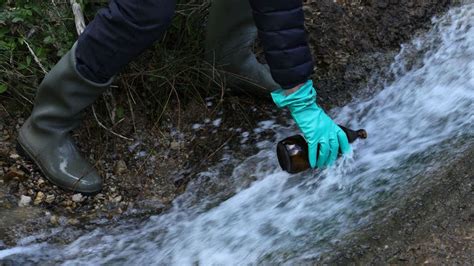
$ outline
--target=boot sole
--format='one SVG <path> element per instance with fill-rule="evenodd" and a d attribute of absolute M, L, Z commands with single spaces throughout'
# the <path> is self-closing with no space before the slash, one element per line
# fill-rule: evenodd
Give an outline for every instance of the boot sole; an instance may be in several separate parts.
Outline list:
<path fill-rule="evenodd" d="M 73 190 L 69 188 L 55 183 L 42 168 L 40 164 L 35 160 L 33 156 L 30 155 L 26 148 L 23 147 L 21 143 L 17 140 L 16 147 L 17 153 L 24 158 L 29 161 L 34 163 L 40 170 L 43 175 L 53 184 L 64 190 L 72 192 L 80 193 L 85 196 L 94 196 L 101 192 L 101 190 L 93 192 L 83 192 L 75 190 Z"/>

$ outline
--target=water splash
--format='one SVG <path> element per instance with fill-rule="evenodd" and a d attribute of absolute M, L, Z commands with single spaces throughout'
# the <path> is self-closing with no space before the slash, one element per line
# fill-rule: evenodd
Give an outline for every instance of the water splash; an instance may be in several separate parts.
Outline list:
<path fill-rule="evenodd" d="M 370 133 L 368 141 L 355 143 L 353 157 L 345 158 L 335 167 L 319 173 L 315 172 L 291 176 L 279 170 L 274 153 L 275 142 L 259 142 L 260 152 L 242 162 L 227 175 L 224 168 L 236 162 L 230 154 L 225 155 L 221 164 L 203 173 L 188 186 L 188 190 L 176 200 L 174 207 L 168 212 L 137 225 L 121 225 L 111 229 L 98 229 L 65 246 L 57 246 L 46 243 L 0 251 L 0 257 L 33 262 L 51 261 L 68 265 L 85 264 L 164 264 L 187 265 L 195 263 L 206 265 L 247 264 L 262 262 L 294 262 L 304 258 L 313 257 L 328 249 L 347 233 L 371 221 L 372 215 L 383 207 L 385 202 L 396 200 L 398 194 L 414 182 L 429 182 L 421 173 L 446 163 L 438 160 L 440 154 L 456 155 L 463 152 L 460 147 L 473 147 L 474 128 L 474 4 L 467 4 L 461 7 L 453 8 L 445 15 L 433 20 L 433 30 L 403 46 L 392 67 L 393 81 L 385 85 L 383 89 L 368 100 L 360 100 L 334 112 L 336 121 L 354 128 L 363 127 Z M 275 130 L 279 139 L 291 131 L 268 121 L 261 125 Z M 231 194 L 219 184 L 231 185 L 235 190 Z M 196 194 L 209 194 L 205 197 L 196 197 Z M 231 182 L 219 182 L 224 178 Z"/>

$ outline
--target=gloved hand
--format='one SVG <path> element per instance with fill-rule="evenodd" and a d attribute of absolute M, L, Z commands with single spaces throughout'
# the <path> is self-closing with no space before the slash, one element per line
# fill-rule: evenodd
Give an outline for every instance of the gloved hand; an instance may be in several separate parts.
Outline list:
<path fill-rule="evenodd" d="M 281 108 L 288 107 L 296 123 L 303 134 L 308 144 L 309 161 L 312 168 L 323 168 L 333 164 L 336 160 L 340 151 L 344 154 L 350 151 L 350 146 L 347 137 L 340 127 L 334 123 L 330 117 L 316 104 L 316 92 L 313 86 L 311 79 L 296 91 L 288 95 L 282 89 L 272 92 L 272 97 L 277 106 Z M 319 154 L 316 154 L 319 146 Z"/>

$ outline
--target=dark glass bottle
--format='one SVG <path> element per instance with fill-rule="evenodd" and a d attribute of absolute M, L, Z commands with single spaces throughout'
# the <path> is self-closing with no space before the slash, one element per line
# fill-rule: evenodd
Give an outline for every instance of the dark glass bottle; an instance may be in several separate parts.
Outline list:
<path fill-rule="evenodd" d="M 301 172 L 306 170 L 310 168 L 308 157 L 308 146 L 303 136 L 299 135 L 294 135 L 283 140 L 278 143 L 277 148 L 277 155 L 279 163 L 282 169 L 287 172 L 292 174 Z M 364 129 L 360 129 L 356 131 L 347 128 L 339 125 L 342 130 L 344 131 L 347 136 L 350 143 L 354 142 L 357 139 L 367 139 L 367 133 Z"/>

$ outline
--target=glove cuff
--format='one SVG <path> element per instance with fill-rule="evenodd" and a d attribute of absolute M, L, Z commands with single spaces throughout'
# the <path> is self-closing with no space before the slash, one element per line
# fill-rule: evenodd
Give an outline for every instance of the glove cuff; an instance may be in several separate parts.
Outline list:
<path fill-rule="evenodd" d="M 289 95 L 286 95 L 285 90 L 281 89 L 275 91 L 271 93 L 272 98 L 276 105 L 281 108 L 288 107 L 292 112 L 297 111 L 303 109 L 308 106 L 315 103 L 317 94 L 313 86 L 312 80 L 308 80 L 306 83 L 295 92 Z"/>

